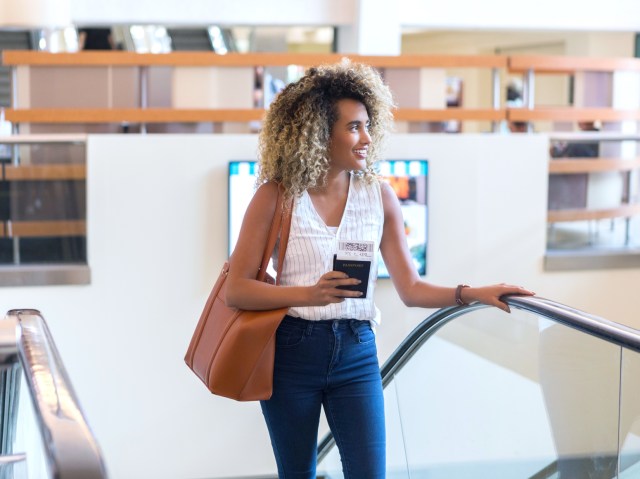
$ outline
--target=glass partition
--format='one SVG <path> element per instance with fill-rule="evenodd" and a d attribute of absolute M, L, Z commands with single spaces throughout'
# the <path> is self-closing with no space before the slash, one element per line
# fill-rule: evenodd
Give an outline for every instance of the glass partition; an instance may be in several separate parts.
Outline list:
<path fill-rule="evenodd" d="M 483 309 L 464 316 L 446 325 L 431 338 L 396 376 L 407 456 L 412 477 L 428 477 L 432 478 L 485 477 L 518 478 L 529 477 L 554 460 L 553 442 L 547 418 L 543 391 L 537 380 L 537 320 L 527 313 L 514 312 L 518 320 L 494 310 Z"/>
<path fill-rule="evenodd" d="M 0 285 L 67 284 L 81 284 L 89 282 L 87 262 L 86 213 L 86 145 L 84 137 L 26 137 L 0 139 Z"/>
<path fill-rule="evenodd" d="M 0 468 L 0 479 L 11 479 L 46 478 L 51 476 L 50 467 L 47 463 L 43 446 L 42 433 L 39 427 L 33 407 L 33 401 L 22 369 L 18 364 L 14 364 L 14 377 L 18 380 L 11 384 L 3 381 L 3 399 L 8 402 L 3 403 L 4 408 L 2 443 L 3 448 L 2 456 L 8 460 Z"/>
<path fill-rule="evenodd" d="M 620 459 L 619 463 L 620 479 L 630 479 L 640 477 L 640 358 L 640 354 L 633 351 L 623 350 L 622 356 L 620 429 L 619 437 L 620 451 Z"/>
<path fill-rule="evenodd" d="M 618 433 L 620 406 L 620 374 L 621 348 L 615 345 L 559 324 L 551 324 L 540 332 L 540 385 L 543 390 L 547 413 L 557 456 L 557 469 L 561 478 L 576 477 L 591 477 L 595 479 L 615 478 L 617 467 Z"/>
<path fill-rule="evenodd" d="M 403 367 L 397 369 L 385 390 L 387 425 L 388 477 L 417 479 L 518 478 L 576 478 L 609 479 L 617 476 L 620 461 L 621 478 L 640 477 L 640 354 L 525 310 L 512 307 L 512 314 L 508 315 L 494 308 L 475 309 L 445 324 L 428 338 Z M 339 458 L 335 447 L 319 465 L 319 471 L 328 478 L 341 478 Z"/>
<path fill-rule="evenodd" d="M 395 477 L 401 478 L 410 477 L 405 450 L 405 445 L 403 437 L 402 424 L 395 381 L 391 382 L 384 390 L 385 415 L 387 448 L 386 447 L 387 463 L 387 477 L 391 479 Z M 337 448 L 334 446 L 322 460 L 318 467 L 318 477 L 325 479 L 344 479 L 339 453 Z"/>
<path fill-rule="evenodd" d="M 555 133 L 550 136 L 547 248 L 544 267 L 549 270 L 619 268 L 637 267 L 640 262 L 638 251 L 640 243 L 640 163 L 637 158 L 639 135 L 614 132 L 621 126 L 614 123 L 604 124 L 602 133 L 594 126 L 594 122 L 579 122 L 580 133 Z"/>

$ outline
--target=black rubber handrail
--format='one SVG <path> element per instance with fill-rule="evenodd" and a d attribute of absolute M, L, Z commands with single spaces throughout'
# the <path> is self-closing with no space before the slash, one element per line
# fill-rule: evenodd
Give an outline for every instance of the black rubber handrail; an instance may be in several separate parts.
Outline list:
<path fill-rule="evenodd" d="M 573 328 L 595 337 L 640 353 L 640 331 L 576 309 L 551 300 L 535 296 L 506 296 L 502 298 L 511 308 L 525 310 L 537 314 L 550 320 Z M 433 335 L 444 325 L 458 317 L 476 310 L 490 307 L 479 303 L 475 303 L 465 306 L 458 306 L 440 309 L 421 322 L 406 338 L 391 355 L 381 369 L 383 388 L 393 379 L 395 375 L 411 358 L 416 351 Z M 318 448 L 318 463 L 323 459 L 335 443 L 330 431 L 320 442 Z"/>

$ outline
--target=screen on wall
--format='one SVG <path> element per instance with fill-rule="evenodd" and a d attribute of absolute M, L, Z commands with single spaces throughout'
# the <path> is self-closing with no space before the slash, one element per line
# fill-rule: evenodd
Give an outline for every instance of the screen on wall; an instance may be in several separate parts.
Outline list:
<path fill-rule="evenodd" d="M 428 160 L 406 160 L 398 159 L 378 161 L 378 170 L 381 178 L 393 188 L 400 202 L 404 220 L 404 230 L 414 265 L 420 275 L 426 275 L 427 260 L 426 256 L 428 215 L 427 200 L 428 178 Z M 243 216 L 254 193 L 258 163 L 254 161 L 230 161 L 229 166 L 228 188 L 229 254 L 233 251 L 241 227 Z M 389 273 L 378 251 L 378 278 L 389 278 Z"/>

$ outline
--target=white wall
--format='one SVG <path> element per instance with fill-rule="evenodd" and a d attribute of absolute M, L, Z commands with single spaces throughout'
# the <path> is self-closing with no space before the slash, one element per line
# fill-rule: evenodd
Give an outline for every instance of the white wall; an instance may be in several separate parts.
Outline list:
<path fill-rule="evenodd" d="M 29 26 L 42 26 L 67 25 L 71 22 L 70 4 L 70 0 L 3 0 L 0 3 L 0 26 L 14 27 Z"/>
<path fill-rule="evenodd" d="M 566 0 L 562 2 L 551 0 L 540 0 L 534 4 L 515 5 L 512 0 L 489 0 L 482 2 L 471 0 L 452 0 L 445 3 L 434 0 L 402 0 L 386 3 L 390 21 L 395 17 L 401 26 L 437 29 L 530 29 L 551 30 L 640 31 L 640 4 L 635 0 L 611 0 L 604 5 L 598 0 Z M 77 23 L 103 23 L 183 24 L 264 25 L 348 25 L 357 22 L 357 10 L 361 5 L 365 7 L 380 0 L 315 0 L 302 2 L 294 0 L 273 0 L 267 3 L 256 0 L 227 1 L 191 0 L 179 3 L 169 0 L 139 0 L 135 2 L 124 0 L 70 0 L 72 22 Z M 61 0 L 47 0 L 53 4 Z"/>
<path fill-rule="evenodd" d="M 228 160 L 255 158 L 256 136 L 247 135 L 91 135 L 88 148 L 88 239 L 92 284 L 85 286 L 3 288 L 0 293 L 0 309 L 39 308 L 47 319 L 74 386 L 105 455 L 111 477 L 118 479 L 149 477 L 162 479 L 240 476 L 273 472 L 275 468 L 258 406 L 211 397 L 183 364 L 183 356 L 208 291 L 226 255 L 226 181 Z M 426 158 L 430 160 L 430 216 L 428 280 L 443 284 L 507 282 L 526 285 L 540 295 L 640 328 L 639 308 L 632 301 L 640 279 L 640 270 L 545 273 L 542 269 L 546 227 L 547 139 L 541 135 L 413 135 L 395 135 L 388 148 L 388 158 Z M 381 360 L 386 358 L 396 345 L 429 311 L 403 307 L 388 280 L 381 280 L 376 298 L 384 316 L 379 335 Z"/>
<path fill-rule="evenodd" d="M 495 30 L 491 31 L 473 30 L 462 31 L 448 30 L 422 30 L 404 33 L 402 40 L 402 54 L 423 54 L 468 55 L 497 54 L 512 55 L 555 55 L 605 57 L 631 57 L 634 53 L 634 32 L 537 31 L 509 31 Z"/>
<path fill-rule="evenodd" d="M 529 29 L 552 30 L 637 31 L 640 20 L 640 4 L 635 0 L 611 0 L 604 5 L 597 0 L 565 0 L 560 2 L 553 0 L 539 0 L 534 3 L 517 4 L 510 0 L 488 0 L 481 2 L 470 0 L 453 0 L 445 3 L 435 0 L 400 0 L 400 22 L 406 26 L 417 26 L 438 29 Z"/>
<path fill-rule="evenodd" d="M 138 23 L 142 24 L 195 25 L 217 24 L 226 25 L 342 25 L 354 22 L 356 0 L 318 0 L 308 1 L 286 0 L 274 0 L 267 2 L 256 0 L 224 1 L 198 0 L 190 0 L 186 2 L 176 2 L 172 0 L 137 0 L 133 2 L 126 0 L 111 0 L 107 2 L 96 0 L 70 0 L 73 23 L 133 24 Z"/>

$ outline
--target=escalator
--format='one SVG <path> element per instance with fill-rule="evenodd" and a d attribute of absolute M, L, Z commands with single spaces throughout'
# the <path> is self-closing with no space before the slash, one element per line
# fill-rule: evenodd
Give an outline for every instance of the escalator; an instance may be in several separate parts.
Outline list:
<path fill-rule="evenodd" d="M 5 50 L 29 50 L 34 48 L 36 37 L 36 33 L 32 31 L 20 30 L 8 30 L 0 29 L 0 54 Z M 0 108 L 7 108 L 11 106 L 11 68 L 0 64 Z"/>
<path fill-rule="evenodd" d="M 420 324 L 400 346 L 382 368 L 387 428 L 387 478 L 434 479 L 548 479 L 623 479 L 640 478 L 640 332 L 545 299 L 534 297 L 508 297 L 512 313 L 508 315 L 494 308 L 476 305 L 439 310 Z M 332 436 L 328 435 L 320 443 L 318 453 L 318 474 L 328 479 L 342 478 L 339 454 Z"/>
<path fill-rule="evenodd" d="M 213 51 L 214 49 L 208 31 L 204 28 L 197 29 L 195 28 L 168 28 L 167 33 L 171 39 L 172 51 Z"/>
<path fill-rule="evenodd" d="M 36 310 L 15 310 L 9 312 L 4 320 L 0 321 L 0 479 L 24 479 L 28 478 L 49 479 L 103 479 L 107 476 L 101 453 L 82 412 L 53 340 L 42 316 Z"/>

